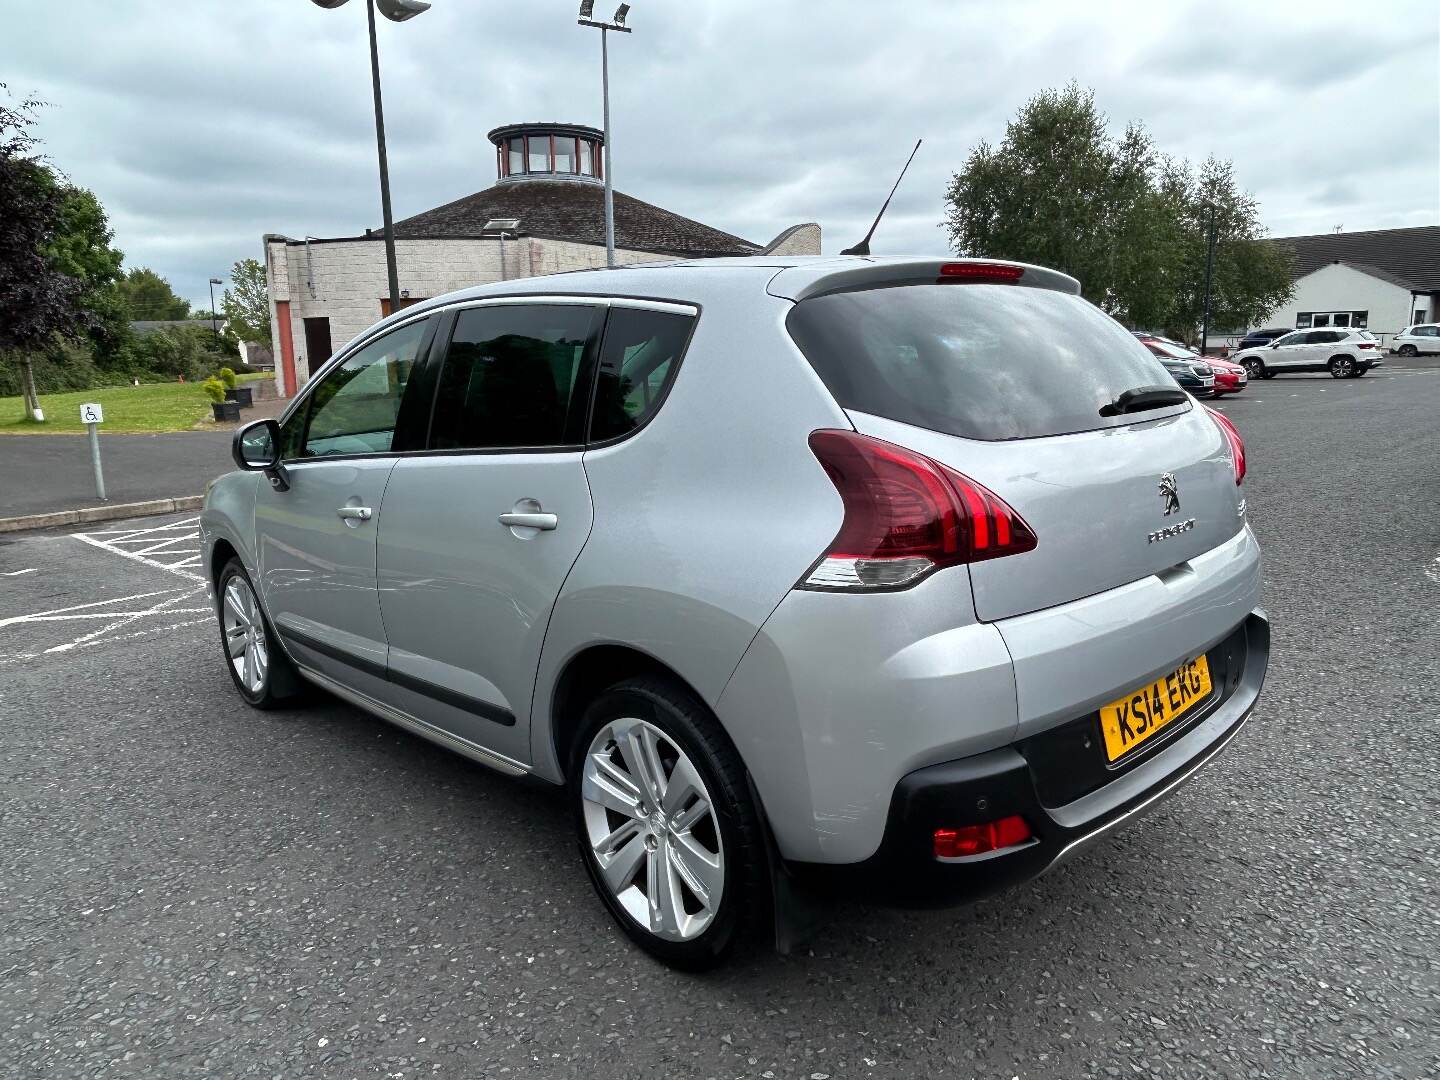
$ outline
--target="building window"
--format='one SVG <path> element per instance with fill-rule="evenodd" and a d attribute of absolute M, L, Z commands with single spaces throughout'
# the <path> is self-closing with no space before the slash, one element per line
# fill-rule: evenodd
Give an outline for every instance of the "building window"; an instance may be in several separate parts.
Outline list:
<path fill-rule="evenodd" d="M 556 136 L 555 141 L 555 172 L 560 173 L 568 173 L 572 174 L 576 172 L 576 139 L 568 136 Z"/>
<path fill-rule="evenodd" d="M 1338 327 L 1348 327 L 1350 324 L 1350 313 L 1346 312 L 1339 312 L 1331 314 L 1331 325 Z"/>
<path fill-rule="evenodd" d="M 593 145 L 589 140 L 582 139 L 578 140 L 579 151 L 579 158 L 577 171 L 580 175 L 589 176 L 595 175 L 593 152 Z"/>
<path fill-rule="evenodd" d="M 517 136 L 508 140 L 508 160 L 507 175 L 519 175 L 525 173 L 525 153 L 524 138 Z"/>
<path fill-rule="evenodd" d="M 528 173 L 542 173 L 551 171 L 550 162 L 550 135 L 538 135 L 528 137 Z"/>
<path fill-rule="evenodd" d="M 1296 329 L 1308 329 L 1312 326 L 1313 313 L 1307 312 L 1297 313 L 1295 325 Z"/>

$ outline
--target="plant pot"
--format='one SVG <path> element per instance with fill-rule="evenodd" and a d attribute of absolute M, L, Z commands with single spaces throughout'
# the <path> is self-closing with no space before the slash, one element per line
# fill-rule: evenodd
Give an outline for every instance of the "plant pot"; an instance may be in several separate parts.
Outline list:
<path fill-rule="evenodd" d="M 253 397 L 251 388 L 238 386 L 227 390 L 226 398 L 227 402 L 232 402 L 237 404 L 244 409 L 253 406 Z"/>
<path fill-rule="evenodd" d="M 241 406 L 235 402 L 228 401 L 211 403 L 215 421 L 221 421 L 238 422 L 241 418 Z"/>

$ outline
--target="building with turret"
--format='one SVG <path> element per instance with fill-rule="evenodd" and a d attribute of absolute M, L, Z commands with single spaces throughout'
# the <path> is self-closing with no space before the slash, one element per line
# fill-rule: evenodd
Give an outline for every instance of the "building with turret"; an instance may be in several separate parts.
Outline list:
<path fill-rule="evenodd" d="M 584 125 L 545 122 L 501 126 L 488 133 L 495 150 L 496 182 L 488 188 L 394 223 L 401 307 L 452 291 L 493 281 L 605 266 L 603 132 Z M 359 236 L 298 239 L 271 234 L 264 236 L 277 386 L 288 397 L 337 349 L 390 311 L 382 230 L 372 229 Z M 614 196 L 616 263 L 771 254 L 820 254 L 820 227 L 812 222 L 783 229 L 768 245 L 751 242 L 616 190 Z"/>

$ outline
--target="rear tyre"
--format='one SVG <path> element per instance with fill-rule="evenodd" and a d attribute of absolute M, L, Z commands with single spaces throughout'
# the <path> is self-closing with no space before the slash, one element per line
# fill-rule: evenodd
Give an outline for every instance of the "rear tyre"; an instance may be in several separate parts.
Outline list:
<path fill-rule="evenodd" d="M 702 970 L 719 964 L 767 908 L 766 853 L 762 828 L 737 751 L 709 711 L 682 688 L 663 678 L 647 677 L 624 681 L 601 694 L 586 711 L 574 744 L 567 776 L 581 858 L 602 901 L 629 938 L 663 963 L 686 970 Z"/>
<path fill-rule="evenodd" d="M 1399 356 L 1406 357 L 1415 357 L 1418 353 L 1417 347 L 1412 344 L 1404 344 L 1397 350 Z"/>
<path fill-rule="evenodd" d="M 282 707 L 300 696 L 303 683 L 278 644 L 260 606 L 254 589 L 240 560 L 232 558 L 223 568 L 217 581 L 218 611 L 222 648 L 231 677 L 242 697 L 253 707 L 264 710 Z"/>
<path fill-rule="evenodd" d="M 1249 378 L 1253 379 L 1270 377 L 1268 376 L 1264 362 L 1257 357 L 1248 357 L 1243 361 L 1243 365 L 1246 369 Z"/>
<path fill-rule="evenodd" d="M 1338 355 L 1331 358 L 1327 365 L 1333 378 L 1341 379 L 1354 377 L 1357 365 L 1353 358 L 1345 355 Z"/>

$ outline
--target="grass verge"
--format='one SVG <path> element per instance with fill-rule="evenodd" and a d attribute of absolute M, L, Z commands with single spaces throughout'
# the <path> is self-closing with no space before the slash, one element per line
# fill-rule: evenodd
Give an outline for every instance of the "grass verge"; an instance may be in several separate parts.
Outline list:
<path fill-rule="evenodd" d="M 198 383 L 153 383 L 41 395 L 41 406 L 46 418 L 45 423 L 38 423 L 26 417 L 22 397 L 0 397 L 0 434 L 82 434 L 86 429 L 80 418 L 80 406 L 87 403 L 100 403 L 106 420 L 99 428 L 103 434 L 150 433 L 189 430 L 211 415 L 210 403 Z M 265 373 L 238 376 L 241 384 L 267 377 Z"/>

